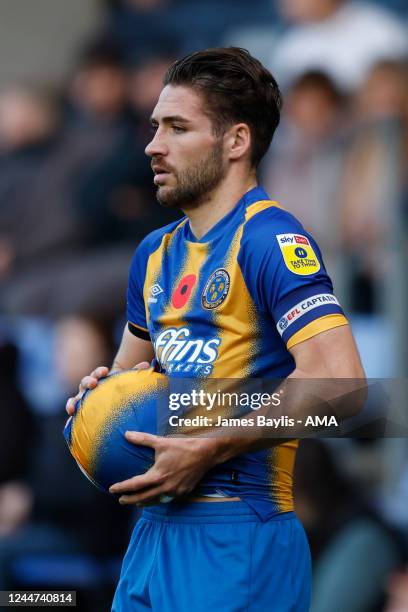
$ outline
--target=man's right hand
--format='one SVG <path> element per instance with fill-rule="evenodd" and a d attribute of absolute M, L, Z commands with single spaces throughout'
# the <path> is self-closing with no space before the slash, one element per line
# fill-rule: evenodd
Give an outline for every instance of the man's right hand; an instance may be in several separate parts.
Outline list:
<path fill-rule="evenodd" d="M 94 389 L 97 385 L 100 379 L 105 378 L 110 372 L 109 368 L 105 366 L 99 366 L 89 375 L 84 377 L 80 382 L 78 394 L 74 397 L 69 398 L 66 404 L 66 410 L 69 416 L 73 416 L 75 412 L 75 408 L 77 401 L 79 401 L 88 389 Z M 150 362 L 140 362 L 132 369 L 148 369 L 150 366 Z M 112 373 L 119 370 L 114 368 L 110 371 Z"/>
<path fill-rule="evenodd" d="M 73 416 L 75 412 L 75 408 L 77 401 L 79 401 L 88 389 L 92 389 L 96 387 L 100 379 L 106 377 L 109 372 L 109 368 L 105 366 L 100 366 L 93 371 L 90 375 L 83 377 L 79 385 L 79 389 L 78 393 L 75 397 L 71 397 L 67 400 L 66 409 L 69 416 Z"/>

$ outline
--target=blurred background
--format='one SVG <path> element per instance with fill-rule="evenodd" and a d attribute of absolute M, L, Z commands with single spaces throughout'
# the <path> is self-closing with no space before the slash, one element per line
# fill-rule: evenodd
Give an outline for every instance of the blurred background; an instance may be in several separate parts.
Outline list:
<path fill-rule="evenodd" d="M 95 612 L 108 610 L 129 534 L 137 515 L 91 487 L 73 464 L 62 437 L 65 399 L 74 393 L 80 378 L 98 365 L 110 363 L 125 323 L 125 295 L 128 265 L 136 245 L 146 233 L 175 219 L 176 213 L 159 207 L 155 200 L 150 166 L 143 150 L 149 138 L 148 118 L 160 91 L 163 73 L 172 60 L 186 53 L 211 46 L 237 45 L 247 48 L 273 71 L 286 95 L 282 122 L 259 176 L 272 198 L 297 215 L 321 246 L 337 294 L 351 320 L 367 374 L 370 378 L 405 378 L 408 372 L 406 303 L 408 299 L 408 244 L 406 238 L 408 193 L 408 7 L 406 0 L 251 0 L 35 0 L 0 0 L 0 415 L 0 589 L 73 588 L 78 591 L 79 609 Z M 308 532 L 314 560 L 314 592 L 312 612 L 408 612 L 408 439 L 302 441 L 296 466 L 296 509 Z"/>

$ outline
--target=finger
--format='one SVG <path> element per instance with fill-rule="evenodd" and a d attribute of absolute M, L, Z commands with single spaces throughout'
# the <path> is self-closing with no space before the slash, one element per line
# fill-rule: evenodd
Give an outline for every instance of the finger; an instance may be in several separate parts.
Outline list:
<path fill-rule="evenodd" d="M 150 363 L 145 361 L 143 362 L 138 363 L 140 364 L 135 365 L 133 369 L 138 370 L 142 370 L 151 368 L 150 367 Z"/>
<path fill-rule="evenodd" d="M 124 481 L 114 484 L 109 488 L 109 492 L 115 494 L 125 494 L 131 492 L 138 492 L 143 489 L 155 487 L 163 484 L 164 480 L 163 476 L 158 477 L 155 469 L 153 465 L 145 474 L 133 477 Z"/>
<path fill-rule="evenodd" d="M 94 378 L 99 379 L 107 376 L 109 372 L 109 368 L 104 366 L 100 366 L 93 371 L 90 376 Z"/>
<path fill-rule="evenodd" d="M 67 412 L 69 416 L 73 416 L 75 412 L 75 410 L 76 398 L 70 398 L 67 400 L 66 407 L 66 412 Z"/>
<path fill-rule="evenodd" d="M 90 376 L 87 376 L 82 379 L 80 383 L 79 388 L 80 393 L 88 389 L 92 389 L 96 387 L 98 383 L 98 379 L 94 377 Z"/>
<path fill-rule="evenodd" d="M 157 435 L 145 433 L 134 431 L 126 431 L 125 436 L 128 441 L 133 444 L 138 445 L 149 447 L 155 450 L 157 447 L 161 438 Z"/>
<path fill-rule="evenodd" d="M 134 504 L 145 505 L 151 505 L 160 503 L 160 495 L 169 493 L 163 490 L 163 486 L 160 486 L 151 488 L 143 492 L 136 494 L 126 495 L 122 495 L 118 500 L 121 505 L 130 505 Z"/>

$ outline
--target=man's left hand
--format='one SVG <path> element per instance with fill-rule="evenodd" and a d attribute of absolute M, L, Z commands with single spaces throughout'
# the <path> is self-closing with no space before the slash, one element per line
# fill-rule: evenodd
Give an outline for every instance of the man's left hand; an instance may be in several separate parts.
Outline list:
<path fill-rule="evenodd" d="M 208 470 L 217 463 L 217 453 L 218 441 L 214 438 L 163 437 L 139 432 L 126 432 L 126 439 L 133 444 L 151 447 L 155 452 L 155 463 L 146 473 L 112 485 L 109 489 L 111 493 L 120 495 L 119 502 L 124 505 L 132 504 L 149 505 L 160 502 L 160 496 L 178 497 L 190 493 Z"/>

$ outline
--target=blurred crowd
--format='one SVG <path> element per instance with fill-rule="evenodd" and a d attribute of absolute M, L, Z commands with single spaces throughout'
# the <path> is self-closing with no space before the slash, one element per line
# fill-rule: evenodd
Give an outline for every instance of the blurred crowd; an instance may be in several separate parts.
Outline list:
<path fill-rule="evenodd" d="M 164 72 L 173 59 L 195 49 L 231 44 L 246 47 L 270 68 L 283 88 L 285 101 L 281 126 L 260 170 L 260 179 L 273 199 L 295 214 L 318 241 L 338 296 L 350 317 L 369 378 L 407 376 L 408 362 L 404 305 L 408 296 L 406 227 L 408 200 L 408 7 L 405 1 L 298 0 L 208 0 L 113 0 L 104 3 L 105 23 L 73 52 L 69 75 L 63 87 L 51 82 L 11 82 L 0 90 L 0 406 L 0 589 L 51 584 L 76 587 L 79 583 L 88 594 L 87 611 L 107 609 L 120 558 L 136 515 L 90 486 L 70 459 L 61 434 L 65 419 L 64 401 L 75 389 L 81 377 L 98 365 L 109 365 L 123 329 L 128 266 L 135 247 L 148 232 L 175 219 L 179 213 L 159 207 L 155 199 L 150 164 L 143 151 L 150 136 L 149 117 L 159 93 Z M 378 440 L 305 441 L 301 446 L 296 473 L 296 507 L 309 535 L 315 564 L 313 612 L 408 612 L 408 441 L 404 439 Z"/>

